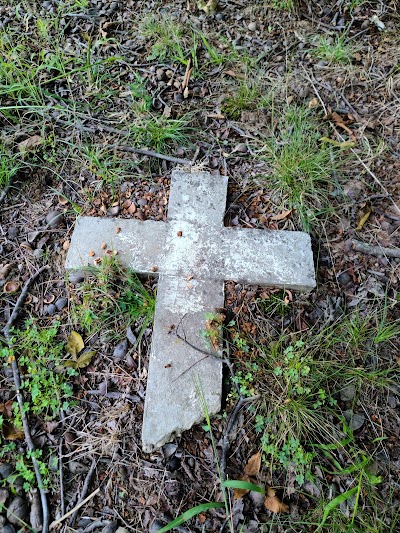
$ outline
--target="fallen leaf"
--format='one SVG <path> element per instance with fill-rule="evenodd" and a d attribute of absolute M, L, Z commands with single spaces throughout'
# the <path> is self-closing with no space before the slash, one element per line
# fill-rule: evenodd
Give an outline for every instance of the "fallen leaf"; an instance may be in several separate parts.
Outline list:
<path fill-rule="evenodd" d="M 308 105 L 309 109 L 315 108 L 319 106 L 320 104 L 319 100 L 315 97 L 311 99 Z"/>
<path fill-rule="evenodd" d="M 83 350 L 84 346 L 85 346 L 82 338 L 80 334 L 74 331 L 72 331 L 69 336 L 68 339 L 66 347 L 66 351 L 73 357 L 74 361 L 77 361 L 77 354 L 81 351 Z"/>
<path fill-rule="evenodd" d="M 11 420 L 7 419 L 4 419 L 2 425 L 2 432 L 4 439 L 9 440 L 20 440 L 24 439 L 24 432 L 13 424 Z"/>
<path fill-rule="evenodd" d="M 355 147 L 357 142 L 353 141 L 349 141 L 349 140 L 341 142 L 331 139 L 325 136 L 321 138 L 320 137 L 320 142 L 323 142 L 331 144 L 341 149 L 341 150 Z"/>
<path fill-rule="evenodd" d="M 3 291 L 8 294 L 10 294 L 14 293 L 19 290 L 20 285 L 18 282 L 10 280 L 5 283 L 3 287 Z"/>
<path fill-rule="evenodd" d="M 356 230 L 359 231 L 361 230 L 368 219 L 372 211 L 372 207 L 370 203 L 371 202 L 365 202 L 361 207 L 357 215 L 357 223 Z"/>
<path fill-rule="evenodd" d="M 288 210 L 283 212 L 278 215 L 274 215 L 270 220 L 275 221 L 279 221 L 284 219 L 288 217 L 292 212 L 292 210 Z"/>
<path fill-rule="evenodd" d="M 331 116 L 331 117 L 335 124 L 342 129 L 347 132 L 355 143 L 356 139 L 354 132 L 344 123 L 343 118 L 337 113 L 332 111 Z"/>
<path fill-rule="evenodd" d="M 217 0 L 210 0 L 207 2 L 202 0 L 198 0 L 197 5 L 197 6 L 199 10 L 203 10 L 206 14 L 207 15 L 212 14 L 216 11 L 217 7 Z"/>
<path fill-rule="evenodd" d="M 262 453 L 258 452 L 254 454 L 253 454 L 248 461 L 244 469 L 244 474 L 247 476 L 257 476 L 259 473 L 261 466 L 261 454 Z"/>
<path fill-rule="evenodd" d="M 18 149 L 21 153 L 25 153 L 35 148 L 40 145 L 44 142 L 44 140 L 41 136 L 37 135 L 33 135 L 35 136 L 30 137 L 27 139 L 18 143 Z"/>
<path fill-rule="evenodd" d="M 0 280 L 4 280 L 7 277 L 11 270 L 13 265 L 11 264 L 7 264 L 3 265 L 4 264 L 0 265 Z"/>
<path fill-rule="evenodd" d="M 288 505 L 282 502 L 281 501 L 276 495 L 275 491 L 270 487 L 267 490 L 267 496 L 264 502 L 264 507 L 274 513 L 279 513 L 286 512 L 290 511 Z"/>
<path fill-rule="evenodd" d="M 96 353 L 96 351 L 89 351 L 82 353 L 77 360 L 70 360 L 62 362 L 62 366 L 67 367 L 73 368 L 75 369 L 84 368 L 90 364 L 91 360 Z"/>

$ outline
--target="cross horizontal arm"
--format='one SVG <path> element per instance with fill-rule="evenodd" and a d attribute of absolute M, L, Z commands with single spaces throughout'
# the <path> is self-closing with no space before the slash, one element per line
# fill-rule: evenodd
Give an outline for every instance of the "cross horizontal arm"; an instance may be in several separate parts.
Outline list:
<path fill-rule="evenodd" d="M 223 228 L 221 236 L 220 254 L 223 254 L 220 276 L 226 280 L 232 280 L 249 284 L 282 288 L 286 287 L 299 290 L 311 290 L 316 286 L 310 236 L 303 232 L 276 231 L 249 229 Z"/>
<path fill-rule="evenodd" d="M 122 264 L 138 273 L 147 274 L 154 274 L 154 267 L 164 264 L 164 248 L 162 244 L 167 240 L 167 223 L 160 221 L 140 221 L 129 219 L 112 219 L 92 217 L 80 217 L 77 221 L 66 260 L 66 269 L 77 269 L 89 266 L 94 266 L 96 257 L 104 257 L 108 250 L 117 252 Z"/>

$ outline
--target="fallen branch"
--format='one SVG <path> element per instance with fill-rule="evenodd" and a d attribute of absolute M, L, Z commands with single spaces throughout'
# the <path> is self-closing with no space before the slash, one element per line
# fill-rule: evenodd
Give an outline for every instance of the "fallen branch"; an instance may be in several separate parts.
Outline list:
<path fill-rule="evenodd" d="M 91 466 L 86 476 L 82 490 L 77 504 L 74 508 L 74 512 L 73 512 L 69 522 L 70 526 L 72 527 L 75 521 L 78 511 L 80 507 L 84 503 L 87 492 L 97 464 L 93 458 Z"/>
<path fill-rule="evenodd" d="M 50 529 L 52 529 L 62 522 L 67 518 L 77 511 L 91 499 L 95 496 L 97 495 L 101 488 L 97 488 L 97 489 L 81 502 L 79 503 L 72 509 L 63 516 L 58 519 L 54 521 L 50 524 Z"/>
<path fill-rule="evenodd" d="M 396 248 L 388 248 L 361 242 L 362 241 L 353 240 L 353 249 L 356 251 L 373 255 L 378 256 L 384 256 L 396 258 L 400 258 L 400 249 Z"/>
<path fill-rule="evenodd" d="M 192 166 L 192 161 L 162 154 L 154 151 L 143 149 L 130 147 L 125 145 L 109 145 L 105 148 L 113 148 L 118 150 L 125 151 L 141 155 L 146 155 L 144 156 L 152 157 L 164 160 L 178 164 Z"/>
<path fill-rule="evenodd" d="M 49 513 L 47 501 L 43 480 L 35 454 L 35 447 L 31 435 L 27 419 L 24 410 L 24 400 L 21 391 L 21 381 L 17 361 L 14 355 L 11 361 L 11 365 L 13 374 L 13 378 L 16 391 L 17 400 L 20 411 L 24 434 L 26 443 L 31 454 L 31 458 L 34 469 L 40 495 L 42 508 L 42 522 L 43 526 L 42 533 L 47 533 L 49 526 Z M 49 268 L 47 265 L 39 269 L 39 270 L 27 280 L 15 305 L 12 313 L 3 330 L 5 338 L 11 348 L 11 336 L 10 331 L 17 318 L 19 312 L 25 299 L 30 286 L 35 279 L 45 270 Z"/>

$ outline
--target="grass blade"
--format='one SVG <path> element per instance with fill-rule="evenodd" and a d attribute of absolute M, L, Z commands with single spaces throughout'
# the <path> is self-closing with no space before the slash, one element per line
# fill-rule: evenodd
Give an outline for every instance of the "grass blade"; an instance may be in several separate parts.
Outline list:
<path fill-rule="evenodd" d="M 168 524 L 159 530 L 158 529 L 158 533 L 164 533 L 171 530 L 176 527 L 189 520 L 198 514 L 212 508 L 217 508 L 224 507 L 224 503 L 211 502 L 196 506 L 186 511 Z"/>
<path fill-rule="evenodd" d="M 326 521 L 331 511 L 337 507 L 343 502 L 350 498 L 352 495 L 358 491 L 358 487 L 353 487 L 353 488 L 341 494 L 329 502 L 326 506 L 324 510 L 322 521 L 319 525 L 316 531 L 320 530 Z"/>
<path fill-rule="evenodd" d="M 238 480 L 225 480 L 222 487 L 227 488 L 240 489 L 250 491 L 255 491 L 261 493 L 265 493 L 264 489 L 258 485 L 254 484 L 250 482 Z"/>

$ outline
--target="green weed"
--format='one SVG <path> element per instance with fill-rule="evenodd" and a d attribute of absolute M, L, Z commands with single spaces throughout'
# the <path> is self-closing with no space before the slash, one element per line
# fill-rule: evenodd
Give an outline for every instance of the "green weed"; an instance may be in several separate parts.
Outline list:
<path fill-rule="evenodd" d="M 295 6 L 295 0 L 272 0 L 270 3 L 272 8 L 276 9 L 277 10 L 282 10 L 291 12 L 294 10 Z"/>
<path fill-rule="evenodd" d="M 152 16 L 146 16 L 141 22 L 139 28 L 140 33 L 150 41 L 152 48 L 151 54 L 147 60 L 157 59 L 161 61 L 172 59 L 180 62 L 186 65 L 187 53 L 186 49 L 187 43 L 186 33 L 184 27 L 167 16 L 160 17 Z"/>
<path fill-rule="evenodd" d="M 134 273 L 122 268 L 117 258 L 105 256 L 99 268 L 90 269 L 90 275 L 85 283 L 76 289 L 73 300 L 72 311 L 72 317 L 76 327 L 84 329 L 88 335 L 93 335 L 100 331 L 112 338 L 118 337 L 130 325 L 134 325 L 134 329 L 139 332 L 137 336 L 139 342 L 145 330 L 150 324 L 154 316 L 155 304 L 155 298 L 143 285 Z"/>
<path fill-rule="evenodd" d="M 12 179 L 17 173 L 21 166 L 21 165 L 17 160 L 16 156 L 10 153 L 3 143 L 0 143 L 0 189 L 5 189 L 10 184 Z"/>
<path fill-rule="evenodd" d="M 13 330 L 11 347 L 3 347 L 0 352 L 2 358 L 7 364 L 14 356 L 14 352 L 18 352 L 18 361 L 23 374 L 21 387 L 25 396 L 25 412 L 41 416 L 49 420 L 53 419 L 58 416 L 59 412 L 66 409 L 73 403 L 72 399 L 73 393 L 70 381 L 75 372 L 70 369 L 60 372 L 58 368 L 63 358 L 63 345 L 58 338 L 59 322 L 48 328 L 39 329 L 33 320 L 27 320 L 24 330 Z M 16 427 L 22 427 L 18 405 L 15 401 L 14 406 L 15 422 Z"/>
<path fill-rule="evenodd" d="M 250 79 L 246 77 L 244 80 L 240 81 L 238 87 L 224 101 L 222 107 L 222 112 L 226 114 L 230 118 L 236 120 L 240 119 L 242 111 L 258 109 L 258 108 L 263 107 L 264 101 L 261 80 L 257 78 L 252 78 Z"/>
<path fill-rule="evenodd" d="M 354 51 L 353 47 L 346 43 L 344 36 L 332 38 L 323 36 L 318 39 L 315 55 L 319 58 L 333 64 L 344 63 L 350 63 L 353 57 Z"/>
<path fill-rule="evenodd" d="M 324 144 L 319 142 L 321 135 L 318 130 L 319 126 L 315 118 L 307 108 L 291 106 L 287 108 L 278 122 L 278 127 L 274 129 L 274 134 L 265 140 L 265 146 L 261 151 L 261 157 L 268 162 L 271 168 L 271 174 L 263 179 L 273 182 L 287 199 L 288 207 L 296 210 L 304 230 L 308 231 L 318 215 L 328 209 L 328 192 L 332 179 L 332 173 L 338 165 L 335 159 L 331 156 L 330 148 Z"/>
<path fill-rule="evenodd" d="M 130 128 L 132 135 L 134 145 L 138 147 L 143 147 L 152 148 L 161 151 L 165 150 L 167 146 L 185 145 L 189 142 L 192 129 L 189 125 L 191 118 L 190 114 L 176 119 L 166 118 L 162 116 L 138 117 L 136 123 L 132 124 Z"/>

